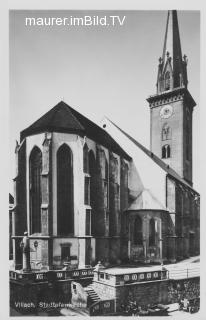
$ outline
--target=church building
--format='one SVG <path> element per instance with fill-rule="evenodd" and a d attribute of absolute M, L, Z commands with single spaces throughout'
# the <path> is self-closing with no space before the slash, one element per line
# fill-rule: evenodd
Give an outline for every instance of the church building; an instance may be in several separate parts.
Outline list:
<path fill-rule="evenodd" d="M 159 61 L 156 89 L 156 93 L 147 99 L 150 110 L 150 151 L 109 120 L 104 120 L 103 129 L 62 101 L 54 107 L 20 134 L 20 142 L 16 147 L 16 176 L 14 180 L 14 205 L 12 215 L 12 233 L 15 268 L 22 269 L 22 252 L 20 244 L 25 231 L 28 232 L 30 247 L 30 261 L 32 270 L 72 268 L 84 268 L 95 264 L 100 261 L 107 266 L 117 264 L 128 264 L 173 262 L 199 254 L 199 193 L 193 189 L 192 172 L 192 113 L 196 104 L 188 90 L 187 67 L 187 57 L 182 55 L 177 16 L 177 11 L 169 11 L 168 14 L 162 55 Z M 132 153 L 127 148 L 130 143 L 132 147 Z"/>

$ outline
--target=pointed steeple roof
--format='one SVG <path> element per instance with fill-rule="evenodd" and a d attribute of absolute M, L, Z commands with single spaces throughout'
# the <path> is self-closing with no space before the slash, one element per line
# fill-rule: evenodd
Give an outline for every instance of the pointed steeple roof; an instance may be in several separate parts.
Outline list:
<path fill-rule="evenodd" d="M 187 88 L 187 59 L 186 55 L 182 56 L 181 44 L 179 30 L 177 14 L 177 10 L 170 10 L 167 15 L 166 30 L 164 40 L 163 51 L 162 56 L 159 60 L 159 66 L 157 84 L 157 89 L 158 93 L 176 88 L 183 87 Z M 169 83 L 168 85 L 166 72 L 169 72 L 168 77 Z"/>
<path fill-rule="evenodd" d="M 166 64 L 168 52 L 171 57 L 173 61 L 173 66 L 177 61 L 177 59 L 182 58 L 182 53 L 180 39 L 178 23 L 177 15 L 177 11 L 175 10 L 171 11 L 171 9 L 168 13 L 167 20 L 166 29 L 164 41 L 163 53 L 162 57 L 164 64 L 165 62 Z"/>
<path fill-rule="evenodd" d="M 131 160 L 131 158 L 119 145 L 106 131 L 84 116 L 68 105 L 65 102 L 61 101 L 30 126 L 21 132 L 20 137 L 21 142 L 25 138 L 29 136 L 41 133 L 47 132 L 51 132 L 72 133 L 77 134 L 81 136 L 86 136 L 92 140 L 102 145 L 117 154 L 123 156 L 126 160 Z"/>

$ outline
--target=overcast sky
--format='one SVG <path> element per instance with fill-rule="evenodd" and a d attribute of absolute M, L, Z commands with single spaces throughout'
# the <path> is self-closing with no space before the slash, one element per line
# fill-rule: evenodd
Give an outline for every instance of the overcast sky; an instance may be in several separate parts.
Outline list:
<path fill-rule="evenodd" d="M 149 148 L 149 135 L 150 125 L 149 108 L 146 98 L 151 95 L 156 93 L 156 86 L 158 59 L 162 54 L 167 15 L 167 11 L 68 11 L 10 11 L 10 18 L 10 142 L 11 166 L 10 179 L 14 178 L 14 156 L 15 140 L 19 140 L 19 133 L 59 102 L 62 100 L 98 124 L 105 115 L 140 142 Z M 189 83 L 188 88 L 197 104 L 193 118 L 194 129 L 193 133 L 194 187 L 198 189 L 199 184 L 197 180 L 198 172 L 199 109 L 200 35 L 200 16 L 198 11 L 179 11 L 178 13 L 182 53 L 188 55 L 188 73 Z M 102 17 L 116 14 L 121 19 L 125 16 L 124 24 L 112 26 L 25 26 L 25 17 L 82 17 L 86 15 Z"/>

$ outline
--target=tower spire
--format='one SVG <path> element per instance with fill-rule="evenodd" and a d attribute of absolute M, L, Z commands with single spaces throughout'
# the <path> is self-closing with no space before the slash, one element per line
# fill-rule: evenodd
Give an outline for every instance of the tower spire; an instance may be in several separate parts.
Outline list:
<path fill-rule="evenodd" d="M 166 30 L 164 40 L 163 50 L 162 57 L 159 58 L 159 62 L 157 84 L 157 93 L 159 93 L 176 88 L 183 87 L 187 88 L 187 59 L 186 55 L 182 56 L 181 44 L 180 39 L 177 12 L 176 10 L 169 10 L 167 17 Z"/>

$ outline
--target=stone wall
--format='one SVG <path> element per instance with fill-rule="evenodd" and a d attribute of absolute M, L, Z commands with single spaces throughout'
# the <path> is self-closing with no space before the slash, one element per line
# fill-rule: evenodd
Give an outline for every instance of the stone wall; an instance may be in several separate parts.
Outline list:
<path fill-rule="evenodd" d="M 200 296 L 200 282 L 198 277 L 194 278 L 177 280 L 172 280 L 158 281 L 143 283 L 137 283 L 129 285 L 122 285 L 118 286 L 110 285 L 103 283 L 95 281 L 94 286 L 96 292 L 102 300 L 111 299 L 116 299 L 116 312 L 121 311 L 121 305 L 126 304 L 130 301 L 136 301 L 138 305 L 142 306 L 146 306 L 149 304 L 157 304 L 159 303 L 164 304 L 175 303 L 185 298 L 190 299 L 196 298 Z"/>
<path fill-rule="evenodd" d="M 168 303 L 175 303 L 185 298 L 189 299 L 198 298 L 200 295 L 200 280 L 197 276 L 197 278 L 193 278 L 180 280 L 170 280 L 168 283 Z"/>
<path fill-rule="evenodd" d="M 115 299 L 116 295 L 116 287 L 104 284 L 105 283 L 97 282 L 93 282 L 93 286 L 95 290 L 95 291 L 102 300 L 111 299 Z"/>
<path fill-rule="evenodd" d="M 156 282 L 144 283 L 139 283 L 134 285 L 117 287 L 116 296 L 116 310 L 118 311 L 122 310 L 120 309 L 121 305 L 126 303 L 129 301 L 136 301 L 138 305 L 145 306 L 143 305 L 162 303 L 167 303 L 167 281 L 160 281 Z"/>

